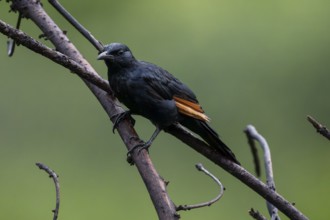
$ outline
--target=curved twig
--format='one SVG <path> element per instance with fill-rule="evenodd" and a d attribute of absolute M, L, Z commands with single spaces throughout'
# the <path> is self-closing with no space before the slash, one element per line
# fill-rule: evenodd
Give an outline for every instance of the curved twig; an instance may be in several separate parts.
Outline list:
<path fill-rule="evenodd" d="M 186 211 L 189 210 L 203 207 L 207 206 L 211 206 L 211 205 L 219 200 L 222 196 L 224 192 L 224 188 L 222 184 L 218 178 L 211 173 L 206 169 L 205 169 L 201 163 L 197 163 L 199 164 L 196 164 L 196 169 L 199 171 L 201 171 L 212 178 L 217 184 L 220 188 L 220 190 L 217 196 L 213 199 L 207 202 L 191 205 L 180 205 L 175 209 L 178 211 L 182 210 Z"/>
<path fill-rule="evenodd" d="M 54 210 L 51 211 L 54 213 L 53 218 L 53 220 L 56 220 L 58 218 L 60 203 L 60 187 L 59 183 L 58 176 L 54 171 L 47 166 L 42 163 L 36 163 L 36 164 L 39 168 L 39 169 L 43 170 L 49 174 L 49 177 L 53 179 L 55 185 L 56 195 L 56 205 Z"/>
<path fill-rule="evenodd" d="M 330 132 L 326 127 L 321 124 L 311 116 L 308 115 L 307 118 L 307 120 L 311 123 L 318 133 L 319 133 L 323 136 L 327 138 L 329 141 L 330 139 Z"/>
<path fill-rule="evenodd" d="M 249 138 L 249 139 L 258 141 L 264 152 L 264 160 L 266 177 L 266 181 L 268 186 L 271 190 L 275 191 L 275 184 L 273 174 L 272 163 L 271 158 L 271 154 L 269 146 L 265 138 L 257 132 L 256 128 L 252 125 L 248 125 L 245 130 L 246 133 Z M 272 219 L 276 220 L 280 220 L 280 217 L 278 216 L 278 212 L 277 208 L 267 201 L 267 205 L 268 211 Z"/>

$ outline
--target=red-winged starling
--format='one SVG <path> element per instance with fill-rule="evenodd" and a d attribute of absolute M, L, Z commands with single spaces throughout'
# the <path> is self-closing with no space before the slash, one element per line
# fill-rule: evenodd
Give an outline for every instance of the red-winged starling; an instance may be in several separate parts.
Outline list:
<path fill-rule="evenodd" d="M 238 164 L 239 163 L 232 151 L 221 141 L 217 133 L 208 125 L 209 117 L 205 114 L 194 93 L 184 84 L 164 69 L 153 64 L 135 59 L 131 51 L 126 45 L 119 43 L 112 43 L 105 46 L 103 51 L 98 55 L 98 60 L 104 60 L 108 68 L 108 78 L 110 86 L 116 97 L 129 109 L 129 113 L 143 116 L 151 121 L 157 127 L 149 141 L 146 142 L 143 147 L 148 148 L 161 130 L 165 129 L 174 124 L 179 123 L 200 136 L 213 148 L 227 158 Z"/>

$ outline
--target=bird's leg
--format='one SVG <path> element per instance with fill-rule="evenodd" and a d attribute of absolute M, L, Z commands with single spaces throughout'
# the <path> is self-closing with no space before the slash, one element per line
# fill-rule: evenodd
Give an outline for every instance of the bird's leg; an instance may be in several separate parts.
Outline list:
<path fill-rule="evenodd" d="M 149 140 L 144 144 L 145 145 L 141 147 L 140 151 L 143 149 L 149 150 L 148 149 L 151 145 L 152 143 L 161 131 L 162 129 L 157 126 L 156 125 L 156 129 Z"/>
<path fill-rule="evenodd" d="M 149 140 L 147 142 L 135 145 L 133 148 L 128 151 L 127 155 L 131 154 L 136 148 L 140 148 L 138 152 L 138 154 L 141 150 L 145 149 L 148 150 L 148 149 L 151 145 L 152 143 L 161 131 L 162 129 L 160 127 L 156 126 L 156 129 Z"/>
<path fill-rule="evenodd" d="M 134 127 L 135 123 L 135 118 L 134 120 L 131 116 L 131 111 L 127 111 L 120 113 L 112 117 L 116 117 L 115 121 L 114 122 L 112 130 L 114 134 L 115 132 L 115 130 L 121 121 L 128 116 L 129 116 L 129 118 L 131 122 L 133 125 Z"/>

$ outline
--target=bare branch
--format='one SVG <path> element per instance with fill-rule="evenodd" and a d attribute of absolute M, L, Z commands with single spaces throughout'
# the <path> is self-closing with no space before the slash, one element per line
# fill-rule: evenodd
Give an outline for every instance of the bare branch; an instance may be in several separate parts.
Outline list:
<path fill-rule="evenodd" d="M 222 196 L 224 192 L 224 188 L 222 184 L 218 178 L 216 177 L 206 169 L 205 169 L 201 163 L 197 164 L 196 165 L 197 170 L 201 171 L 212 178 L 217 184 L 220 188 L 219 194 L 213 199 L 207 202 L 202 203 L 198 204 L 190 205 L 181 205 L 176 208 L 177 211 L 183 210 L 185 211 L 193 209 L 200 208 L 207 206 L 211 206 L 211 205 L 219 200 Z"/>
<path fill-rule="evenodd" d="M 264 160 L 266 176 L 266 181 L 268 186 L 271 190 L 275 191 L 275 184 L 273 174 L 272 164 L 271 157 L 270 149 L 267 142 L 265 138 L 257 132 L 256 128 L 252 125 L 248 125 L 245 130 L 245 131 L 247 135 L 250 140 L 257 140 L 262 148 L 264 152 Z M 277 208 L 267 201 L 267 205 L 268 211 L 272 219 L 276 220 L 280 220 L 280 217 L 278 216 L 278 212 Z"/>
<path fill-rule="evenodd" d="M 330 140 L 330 131 L 324 126 L 317 121 L 311 116 L 308 115 L 307 118 L 310 123 L 311 123 L 318 133 L 319 133 L 325 137 L 329 140 Z"/>
<path fill-rule="evenodd" d="M 47 166 L 42 163 L 36 163 L 37 166 L 42 170 L 43 170 L 49 174 L 49 177 L 53 179 L 55 185 L 56 195 L 56 205 L 54 210 L 52 210 L 54 214 L 53 216 L 53 220 L 56 220 L 58 218 L 60 203 L 60 187 L 59 183 L 58 176 L 54 171 Z"/>

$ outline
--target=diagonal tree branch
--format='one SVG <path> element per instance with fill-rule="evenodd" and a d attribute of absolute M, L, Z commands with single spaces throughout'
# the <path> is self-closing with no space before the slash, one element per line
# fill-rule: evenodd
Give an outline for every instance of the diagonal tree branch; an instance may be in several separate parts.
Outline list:
<path fill-rule="evenodd" d="M 20 12 L 26 17 L 31 19 L 42 31 L 45 35 L 55 46 L 58 51 L 70 57 L 85 68 L 89 72 L 98 75 L 88 62 L 83 57 L 63 32 L 46 13 L 42 7 L 39 0 L 13 0 L 12 3 L 11 8 Z M 175 206 L 167 194 L 165 184 L 154 167 L 149 156 L 145 151 L 139 154 L 135 153 L 132 154 L 132 158 L 148 190 L 149 194 L 157 212 L 159 219 L 178 219 L 175 209 Z M 110 119 L 124 111 L 116 99 L 88 81 L 83 79 L 85 83 L 98 100 L 108 115 Z M 122 123 L 119 124 L 117 130 L 128 149 L 132 148 L 136 145 L 141 142 L 128 119 Z"/>
<path fill-rule="evenodd" d="M 202 141 L 196 138 L 180 126 L 174 125 L 166 131 L 173 135 L 230 173 L 270 202 L 285 214 L 292 219 L 308 219 L 304 215 L 281 196 L 278 193 L 274 192 L 242 167 L 224 158 L 219 153 L 215 152 L 206 144 Z M 59 51 L 74 59 L 77 62 L 84 66 L 86 70 L 86 74 L 91 73 L 96 74 L 92 67 L 85 61 L 77 50 L 52 20 L 48 16 L 37 2 L 32 0 L 13 0 L 13 7 L 23 13 L 35 22 L 52 42 Z M 160 219 L 177 219 L 178 217 L 175 212 L 175 207 L 173 203 L 167 195 L 165 185 L 152 165 L 150 158 L 145 150 L 139 154 L 133 153 L 133 159 L 146 185 L 157 212 Z M 103 107 L 110 118 L 122 112 L 116 99 L 99 88 L 85 80 L 86 85 L 90 88 L 100 102 Z M 137 144 L 140 140 L 130 123 L 128 119 L 118 125 L 118 132 L 123 140 L 128 149 L 130 149 Z M 165 204 L 159 204 L 159 201 L 165 201 Z"/>

